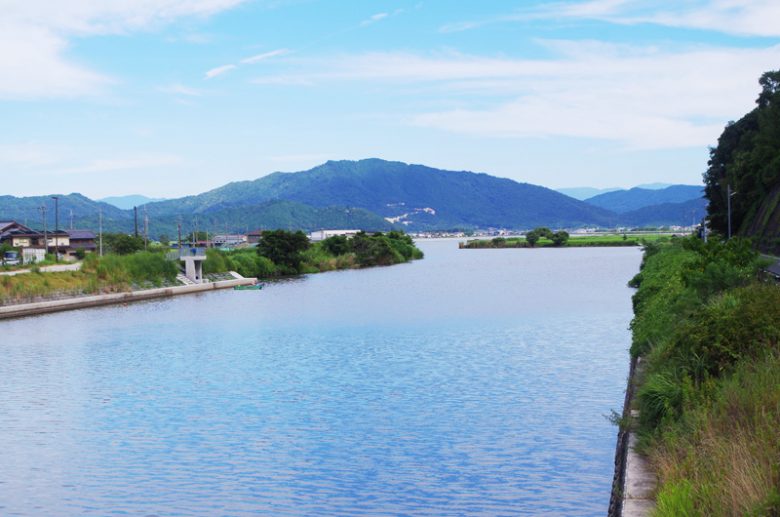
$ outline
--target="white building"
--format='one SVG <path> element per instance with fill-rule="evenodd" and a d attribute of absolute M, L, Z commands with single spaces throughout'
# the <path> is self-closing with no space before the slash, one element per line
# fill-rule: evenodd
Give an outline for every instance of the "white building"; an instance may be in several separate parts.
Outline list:
<path fill-rule="evenodd" d="M 309 236 L 310 240 L 315 242 L 324 240 L 330 237 L 337 236 L 341 236 L 352 237 L 362 230 L 319 230 L 317 231 L 311 232 Z"/>

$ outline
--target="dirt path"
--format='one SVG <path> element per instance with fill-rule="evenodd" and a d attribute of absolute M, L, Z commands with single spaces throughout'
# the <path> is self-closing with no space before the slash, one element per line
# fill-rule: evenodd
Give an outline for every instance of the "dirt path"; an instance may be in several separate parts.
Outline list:
<path fill-rule="evenodd" d="M 64 264 L 59 264 L 41 267 L 40 270 L 42 272 L 53 272 L 76 271 L 80 270 L 82 265 L 81 261 L 76 263 Z M 20 270 L 11 271 L 5 272 L 0 272 L 0 275 L 9 276 L 13 276 L 21 274 L 26 274 L 32 271 L 29 269 L 22 269 Z"/>

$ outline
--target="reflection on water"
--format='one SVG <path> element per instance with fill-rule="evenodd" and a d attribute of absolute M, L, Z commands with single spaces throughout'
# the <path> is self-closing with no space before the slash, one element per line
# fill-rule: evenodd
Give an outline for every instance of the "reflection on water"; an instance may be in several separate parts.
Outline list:
<path fill-rule="evenodd" d="M 66 313 L 0 323 L 0 514 L 5 515 L 313 515 L 459 515 L 534 514 L 604 515 L 609 496 L 616 430 L 602 416 L 621 404 L 628 363 L 630 295 L 626 282 L 638 269 L 640 254 L 637 249 L 458 250 L 456 241 L 423 242 L 426 260 L 396 267 L 323 274 L 271 284 L 262 291 L 227 291 L 138 304 Z"/>

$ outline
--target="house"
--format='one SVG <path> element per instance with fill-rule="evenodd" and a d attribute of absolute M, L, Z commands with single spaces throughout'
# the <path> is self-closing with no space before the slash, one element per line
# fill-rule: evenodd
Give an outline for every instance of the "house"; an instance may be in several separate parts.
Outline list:
<path fill-rule="evenodd" d="M 58 251 L 61 258 L 68 260 L 75 260 L 81 249 L 85 252 L 94 252 L 96 248 L 94 232 L 86 230 L 53 230 L 44 232 L 32 229 L 14 221 L 0 222 L 0 243 L 7 244 L 15 248 L 21 248 L 26 259 L 34 257 L 39 260 L 43 253 Z M 32 250 L 44 250 L 42 251 L 30 251 Z"/>
<path fill-rule="evenodd" d="M 30 242 L 23 235 L 34 232 L 30 228 L 14 221 L 0 221 L 0 242 L 15 247 L 22 247 L 25 245 L 29 246 Z"/>
<path fill-rule="evenodd" d="M 80 251 L 84 253 L 91 253 L 96 251 L 97 247 L 95 240 L 96 237 L 93 231 L 87 230 L 68 230 L 69 244 L 65 252 L 67 258 L 76 258 Z"/>

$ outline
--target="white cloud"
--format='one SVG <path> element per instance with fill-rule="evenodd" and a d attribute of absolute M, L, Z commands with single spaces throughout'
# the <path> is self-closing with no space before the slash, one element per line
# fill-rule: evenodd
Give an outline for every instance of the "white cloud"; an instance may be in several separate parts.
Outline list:
<path fill-rule="evenodd" d="M 133 1 L 55 0 L 0 0 L 0 99 L 22 99 L 82 96 L 100 94 L 113 80 L 75 61 L 67 55 L 70 38 L 109 34 L 125 34 L 133 31 L 152 29 L 173 21 L 178 18 L 191 16 L 204 17 L 235 6 L 245 0 L 137 0 Z"/>
<path fill-rule="evenodd" d="M 231 64 L 227 64 L 208 70 L 205 74 L 205 79 L 211 79 L 218 76 L 222 75 L 236 68 L 236 65 Z"/>
<path fill-rule="evenodd" d="M 466 21 L 449 24 L 440 28 L 441 32 L 447 33 L 473 29 L 496 23 L 553 19 L 590 19 L 625 25 L 654 24 L 670 27 L 709 30 L 730 34 L 745 36 L 780 37 L 780 3 L 776 0 L 690 0 L 686 1 L 672 0 L 589 0 L 577 2 L 553 2 L 537 8 L 522 9 L 510 14 L 480 21 Z"/>
<path fill-rule="evenodd" d="M 583 137 L 610 140 L 632 148 L 668 148 L 705 146 L 714 144 L 726 121 L 737 118 L 750 109 L 759 89 L 757 79 L 765 71 L 775 67 L 780 60 L 780 45 L 761 49 L 701 48 L 674 51 L 582 41 L 550 41 L 545 43 L 557 56 L 550 59 L 524 59 L 490 58 L 453 53 L 430 55 L 399 53 L 375 53 L 347 56 L 320 61 L 298 61 L 295 68 L 309 70 L 297 75 L 272 76 L 256 79 L 256 83 L 316 84 L 328 81 L 372 81 L 384 84 L 402 84 L 414 89 L 416 99 L 428 99 L 432 106 L 447 103 L 451 108 L 430 109 L 407 117 L 411 124 L 454 132 L 496 137 L 535 137 L 556 136 Z M 433 90 L 432 95 L 425 96 L 425 89 Z"/>
<path fill-rule="evenodd" d="M 241 63 L 246 64 L 252 64 L 256 63 L 275 57 L 286 55 L 291 53 L 292 51 L 286 48 L 282 48 L 252 56 L 241 60 Z"/>
<path fill-rule="evenodd" d="M 362 26 L 366 26 L 377 22 L 389 16 L 390 13 L 382 12 L 373 15 L 368 18 L 364 20 L 359 24 Z"/>

